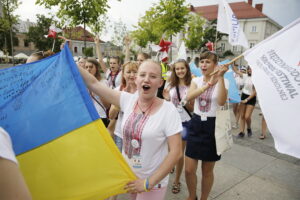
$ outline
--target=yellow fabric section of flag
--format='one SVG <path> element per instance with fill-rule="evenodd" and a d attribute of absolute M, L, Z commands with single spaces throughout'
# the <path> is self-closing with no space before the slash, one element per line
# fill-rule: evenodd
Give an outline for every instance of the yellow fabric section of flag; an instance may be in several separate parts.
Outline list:
<path fill-rule="evenodd" d="M 116 194 L 125 193 L 124 188 L 125 184 L 129 181 L 137 179 L 129 167 L 116 146 L 101 120 L 99 119 L 64 135 L 48 143 L 30 151 L 20 155 L 17 158 L 19 162 L 21 170 L 23 174 L 34 199 L 41 200 L 95 200 L 100 200 Z"/>

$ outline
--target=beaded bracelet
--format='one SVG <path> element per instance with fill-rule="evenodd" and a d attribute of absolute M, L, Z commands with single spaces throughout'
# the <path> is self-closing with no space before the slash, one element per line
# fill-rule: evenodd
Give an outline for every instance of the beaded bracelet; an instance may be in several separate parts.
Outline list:
<path fill-rule="evenodd" d="M 146 178 L 144 182 L 144 190 L 147 192 L 151 191 L 149 189 L 149 178 Z"/>

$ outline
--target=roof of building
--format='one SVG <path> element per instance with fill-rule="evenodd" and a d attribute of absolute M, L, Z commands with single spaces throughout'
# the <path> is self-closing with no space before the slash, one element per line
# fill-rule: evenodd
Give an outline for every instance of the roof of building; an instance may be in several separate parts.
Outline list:
<path fill-rule="evenodd" d="M 257 9 L 253 7 L 249 4 L 245 2 L 237 2 L 235 3 L 229 3 L 230 6 L 235 15 L 236 15 L 237 19 L 241 19 L 258 18 L 263 18 L 267 17 L 267 16 Z M 211 6 L 207 6 L 193 7 L 191 10 L 199 14 L 208 20 L 212 20 L 217 19 L 218 9 L 218 5 L 209 5 Z"/>
<path fill-rule="evenodd" d="M 84 28 L 80 26 L 76 26 L 78 27 L 71 28 L 67 28 L 63 30 L 67 38 L 73 40 L 84 41 L 84 33 L 85 31 L 86 41 L 93 42 L 94 42 L 94 38 L 95 36 L 93 34 L 86 30 L 84 30 Z M 100 43 L 104 43 L 104 41 L 100 40 Z"/>

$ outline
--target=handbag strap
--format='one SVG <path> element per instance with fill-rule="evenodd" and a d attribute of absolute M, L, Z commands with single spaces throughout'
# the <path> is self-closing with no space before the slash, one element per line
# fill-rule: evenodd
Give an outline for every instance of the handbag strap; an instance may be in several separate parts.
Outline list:
<path fill-rule="evenodd" d="M 90 96 L 94 99 L 92 100 L 95 100 L 96 103 L 101 106 L 101 107 L 105 112 L 106 110 L 106 108 L 93 96 L 90 92 Z"/>
<path fill-rule="evenodd" d="M 178 97 L 180 103 L 181 99 L 179 89 L 178 85 L 177 87 L 176 85 L 177 98 Z M 186 106 L 183 106 L 184 109 L 191 118 L 192 118 L 192 116 L 188 109 L 187 110 Z"/>

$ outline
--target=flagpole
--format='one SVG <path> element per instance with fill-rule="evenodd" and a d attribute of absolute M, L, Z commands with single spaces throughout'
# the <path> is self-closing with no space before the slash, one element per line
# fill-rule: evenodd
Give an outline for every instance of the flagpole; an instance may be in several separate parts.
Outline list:
<path fill-rule="evenodd" d="M 217 38 L 218 32 L 216 28 L 216 32 L 214 46 L 214 50 L 216 53 L 217 49 Z"/>
<path fill-rule="evenodd" d="M 54 38 L 52 49 L 52 52 L 54 52 L 55 43 L 56 39 Z"/>
<path fill-rule="evenodd" d="M 228 66 L 233 63 L 237 60 L 243 57 L 243 54 L 240 54 L 240 55 L 234 58 L 229 62 L 223 65 L 227 65 Z M 213 72 L 209 75 L 211 76 L 214 75 L 219 71 L 217 70 Z"/>

